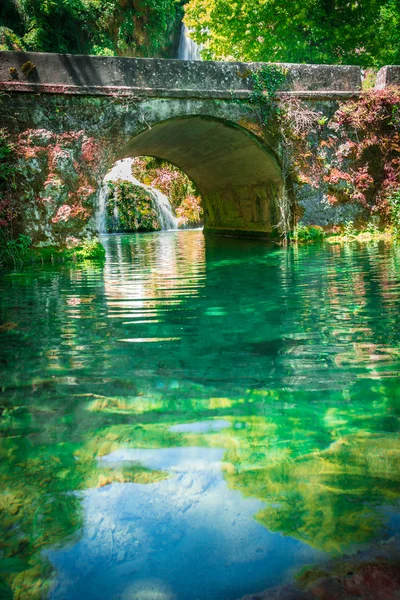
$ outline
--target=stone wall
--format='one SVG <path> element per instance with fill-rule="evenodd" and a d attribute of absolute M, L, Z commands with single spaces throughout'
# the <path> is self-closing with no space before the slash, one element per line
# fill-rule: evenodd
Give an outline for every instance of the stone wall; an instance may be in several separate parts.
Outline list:
<path fill-rule="evenodd" d="M 253 88 L 253 80 L 251 74 L 261 67 L 261 63 L 240 63 L 203 61 L 190 61 L 155 59 L 142 59 L 43 53 L 9 52 L 0 52 L 0 89 L 40 90 L 49 92 L 105 94 L 109 93 L 130 94 L 138 94 L 142 96 L 195 97 L 230 97 L 232 92 L 243 97 L 249 96 Z M 288 74 L 282 87 L 283 91 L 312 92 L 358 92 L 361 88 L 361 68 L 353 66 L 309 65 L 299 64 L 282 64 Z M 24 74 L 21 67 L 29 61 L 36 66 L 29 74 Z"/>
<path fill-rule="evenodd" d="M 400 86 L 400 66 L 385 66 L 379 70 L 377 77 L 376 85 L 376 89 L 383 89 L 387 87 L 394 86 Z"/>
<path fill-rule="evenodd" d="M 283 192 L 283 178 L 281 172 L 281 140 L 274 119 L 267 126 L 261 125 L 258 107 L 246 102 L 252 90 L 253 80 L 250 74 L 259 68 L 260 64 L 199 62 L 3 52 L 0 56 L 0 98 L 0 126 L 8 131 L 16 147 L 18 174 L 16 182 L 18 199 L 23 203 L 24 229 L 37 244 L 64 244 L 69 237 L 80 238 L 96 234 L 97 193 L 102 179 L 116 160 L 130 156 L 152 155 L 176 164 L 195 181 L 203 197 L 206 230 L 233 235 L 276 236 L 280 217 L 279 202 Z M 315 65 L 285 65 L 289 73 L 285 82 L 286 93 L 299 96 L 329 117 L 336 110 L 339 100 L 358 96 L 361 86 L 361 73 L 358 67 Z M 322 191 L 305 186 L 291 186 L 302 223 L 323 225 L 336 224 L 361 215 L 358 207 L 349 205 L 332 208 Z M 378 86 L 385 86 L 397 81 L 399 68 L 387 67 L 380 72 Z"/>
<path fill-rule="evenodd" d="M 150 155 L 168 160 L 180 167 L 195 181 L 203 197 L 206 228 L 223 232 L 271 235 L 276 227 L 274 206 L 282 184 L 279 163 L 271 138 L 267 143 L 256 124 L 256 115 L 251 115 L 246 107 L 232 101 L 167 99 L 127 100 L 123 98 L 21 93 L 14 92 L 0 96 L 0 127 L 7 128 L 15 145 L 18 159 L 18 193 L 24 204 L 24 231 L 31 236 L 36 244 L 64 244 L 68 237 L 83 237 L 96 234 L 97 192 L 103 178 L 116 160 L 127 157 Z"/>

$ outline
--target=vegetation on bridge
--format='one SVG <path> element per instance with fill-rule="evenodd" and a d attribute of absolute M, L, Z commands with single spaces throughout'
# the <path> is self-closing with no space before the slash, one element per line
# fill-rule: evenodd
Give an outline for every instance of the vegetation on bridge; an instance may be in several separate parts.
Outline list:
<path fill-rule="evenodd" d="M 290 98 L 286 102 L 286 127 L 291 133 L 291 139 L 294 149 L 292 160 L 293 175 L 299 182 L 308 184 L 315 188 L 324 190 L 330 204 L 356 203 L 362 208 L 367 216 L 374 217 L 383 225 L 391 224 L 397 236 L 400 228 L 399 196 L 400 192 L 400 88 L 388 88 L 390 89 L 364 92 L 360 99 L 343 103 L 328 122 L 323 135 L 319 124 L 326 124 L 322 114 L 317 112 L 313 115 L 304 104 L 300 106 L 297 118 L 307 125 L 296 132 L 296 116 L 290 109 L 294 102 Z"/>

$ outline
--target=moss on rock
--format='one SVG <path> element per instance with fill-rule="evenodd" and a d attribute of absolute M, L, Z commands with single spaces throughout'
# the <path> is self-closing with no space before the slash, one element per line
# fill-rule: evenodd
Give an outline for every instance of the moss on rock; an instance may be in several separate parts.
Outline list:
<path fill-rule="evenodd" d="M 119 180 L 109 184 L 111 192 L 111 197 L 107 206 L 107 230 L 113 232 L 157 231 L 161 229 L 161 225 L 157 211 L 154 206 L 153 200 L 149 192 L 142 188 L 128 181 Z"/>

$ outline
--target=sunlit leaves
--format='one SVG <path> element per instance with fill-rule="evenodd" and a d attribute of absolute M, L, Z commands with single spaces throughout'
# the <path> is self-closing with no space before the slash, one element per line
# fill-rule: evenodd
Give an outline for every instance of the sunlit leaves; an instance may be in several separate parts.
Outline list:
<path fill-rule="evenodd" d="M 5 6 L 0 15 L 0 27 L 7 28 L 7 38 L 3 42 L 0 28 L 0 49 L 10 49 L 10 36 L 16 35 L 14 45 L 19 45 L 25 50 L 114 55 L 155 56 L 170 54 L 174 43 L 174 32 L 177 33 L 181 16 L 181 6 L 174 0 L 163 0 L 159 3 L 154 0 L 120 2 L 116 0 L 20 0 L 16 3 L 11 0 L 3 0 Z"/>
<path fill-rule="evenodd" d="M 350 3 L 345 0 L 335 0 L 328 2 L 321 0 L 292 0 L 288 3 L 281 0 L 248 0 L 238 3 L 227 0 L 190 0 L 186 6 L 186 24 L 191 28 L 193 37 L 204 45 L 204 56 L 208 58 L 232 60 L 359 64 L 364 66 L 373 65 L 394 64 L 400 60 L 399 39 L 399 0 L 372 0 L 367 3 Z"/>

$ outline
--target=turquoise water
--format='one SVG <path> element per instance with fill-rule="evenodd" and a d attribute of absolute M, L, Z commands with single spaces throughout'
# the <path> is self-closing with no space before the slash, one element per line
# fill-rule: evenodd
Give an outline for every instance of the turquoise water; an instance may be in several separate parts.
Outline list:
<path fill-rule="evenodd" d="M 107 263 L 40 267 L 0 276 L 0 439 L 1 509 L 0 598 L 65 600 L 237 600 L 244 595 L 289 582 L 304 565 L 317 564 L 386 540 L 400 530 L 399 416 L 400 412 L 400 247 L 381 243 L 292 247 L 287 250 L 257 242 L 203 236 L 199 230 L 124 236 L 105 236 Z"/>

